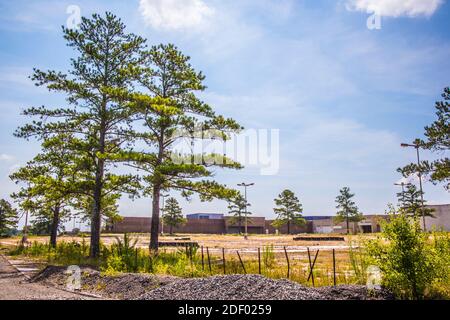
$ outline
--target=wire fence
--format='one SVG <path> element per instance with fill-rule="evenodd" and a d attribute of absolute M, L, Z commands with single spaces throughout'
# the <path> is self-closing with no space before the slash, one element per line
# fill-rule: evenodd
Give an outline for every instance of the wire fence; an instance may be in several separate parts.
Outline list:
<path fill-rule="evenodd" d="M 275 252 L 272 246 L 252 249 L 232 249 L 189 246 L 185 245 L 185 252 L 192 265 L 199 263 L 203 272 L 210 275 L 227 274 L 258 274 L 273 278 L 286 278 L 306 285 L 317 286 L 361 283 L 365 280 L 359 276 L 358 268 L 363 269 L 364 260 L 359 252 L 359 257 L 350 251 L 324 250 L 306 248 L 305 252 L 290 252 L 288 247 L 284 246 L 281 252 Z"/>

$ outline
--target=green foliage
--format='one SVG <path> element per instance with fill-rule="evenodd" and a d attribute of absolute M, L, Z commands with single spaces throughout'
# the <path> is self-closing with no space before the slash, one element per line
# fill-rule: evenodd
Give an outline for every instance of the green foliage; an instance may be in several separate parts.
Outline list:
<path fill-rule="evenodd" d="M 429 235 L 421 231 L 419 220 L 408 216 L 402 212 L 398 214 L 390 216 L 390 221 L 383 224 L 383 239 L 372 240 L 367 243 L 367 249 L 373 263 L 379 267 L 383 273 L 383 284 L 400 298 L 405 299 L 422 299 L 432 294 L 433 287 L 438 283 L 449 285 L 448 279 L 450 270 L 449 265 L 450 252 L 448 249 L 448 237 L 445 239 L 436 234 L 434 238 L 434 243 L 429 242 Z"/>
<path fill-rule="evenodd" d="M 230 224 L 237 224 L 239 229 L 239 234 L 241 234 L 241 227 L 242 225 L 245 221 L 246 216 L 253 214 L 249 210 L 248 212 L 248 207 L 252 205 L 244 200 L 246 199 L 242 196 L 241 192 L 239 194 L 234 197 L 235 198 L 230 199 L 228 207 L 231 217 L 229 221 Z M 247 218 L 247 222 L 251 219 Z"/>
<path fill-rule="evenodd" d="M 415 144 L 419 147 L 430 150 L 442 155 L 443 156 L 434 161 L 422 161 L 419 165 L 412 163 L 397 170 L 404 175 L 403 176 L 407 177 L 415 173 L 420 172 L 423 174 L 427 174 L 433 183 L 444 183 L 447 190 L 450 190 L 450 159 L 446 156 L 445 156 L 450 148 L 450 87 L 445 87 L 442 96 L 444 100 L 436 102 L 435 106 L 437 119 L 430 125 L 425 127 L 425 133 L 426 141 L 416 139 Z"/>
<path fill-rule="evenodd" d="M 88 259 L 89 253 L 89 247 L 83 238 L 82 244 L 75 241 L 67 242 L 61 241 L 54 247 L 47 243 L 42 243 L 34 241 L 31 245 L 19 245 L 8 253 L 11 255 L 23 255 L 35 258 L 44 258 L 49 263 L 59 265 L 86 264 L 98 265 L 99 261 L 97 260 L 92 260 Z"/>
<path fill-rule="evenodd" d="M 273 245 L 269 245 L 271 246 L 264 246 L 262 252 L 263 263 L 266 269 L 268 268 L 272 268 L 274 265 L 275 261 L 275 257 Z"/>
<path fill-rule="evenodd" d="M 204 75 L 200 72 L 196 72 L 189 62 L 191 58 L 181 53 L 173 44 L 153 46 L 142 54 L 143 61 L 139 81 L 145 92 L 132 94 L 128 100 L 130 108 L 135 112 L 134 120 L 145 128 L 144 132 L 133 132 L 135 137 L 147 145 L 147 150 L 143 152 L 131 152 L 130 157 L 134 159 L 134 166 L 146 173 L 142 180 L 147 183 L 146 193 L 152 195 L 153 201 L 151 247 L 156 250 L 158 246 L 159 204 L 160 191 L 179 190 L 184 197 L 189 198 L 194 194 L 199 194 L 201 200 L 207 201 L 217 198 L 226 200 L 235 195 L 235 191 L 220 184 L 211 179 L 213 173 L 210 168 L 214 167 L 240 169 L 239 164 L 221 155 L 213 154 L 205 154 L 195 155 L 192 150 L 192 154 L 183 154 L 175 149 L 176 145 L 186 139 L 196 140 L 227 139 L 231 133 L 239 131 L 241 127 L 233 120 L 215 114 L 212 108 L 198 98 L 197 94 L 206 88 L 203 83 Z"/>
<path fill-rule="evenodd" d="M 349 247 L 349 254 L 351 266 L 356 278 L 356 283 L 364 286 L 367 282 L 367 270 L 370 265 L 370 260 L 367 256 L 366 248 L 360 245 L 355 246 L 352 242 Z"/>
<path fill-rule="evenodd" d="M 306 222 L 303 218 L 301 214 L 303 210 L 302 206 L 299 200 L 291 190 L 286 189 L 281 193 L 277 199 L 274 199 L 276 207 L 274 211 L 277 216 L 276 220 L 274 221 L 273 225 L 278 228 L 283 225 L 287 224 L 288 228 L 288 232 L 290 235 L 290 228 L 291 224 L 296 225 L 302 225 Z"/>
<path fill-rule="evenodd" d="M 139 268 L 138 265 L 139 253 L 136 244 L 138 240 L 137 238 L 133 239 L 127 234 L 124 234 L 123 241 L 120 237 L 116 237 L 116 243 L 112 244 L 110 250 L 107 255 L 106 260 L 106 267 L 104 270 L 109 273 L 116 272 L 137 272 Z"/>
<path fill-rule="evenodd" d="M 169 233 L 173 235 L 173 228 L 178 226 L 179 225 L 186 223 L 187 220 L 183 217 L 181 208 L 179 205 L 178 201 L 174 198 L 169 198 L 165 204 L 163 218 L 164 224 L 169 226 Z"/>
<path fill-rule="evenodd" d="M 422 217 L 423 215 L 433 217 L 433 209 L 424 207 L 423 209 L 422 206 L 421 196 L 424 193 L 418 190 L 416 186 L 412 184 L 408 184 L 405 191 L 397 194 L 398 200 L 399 198 L 400 209 L 407 214 L 416 217 Z M 424 200 L 423 206 L 427 205 L 425 200 Z"/>
<path fill-rule="evenodd" d="M 132 88 L 132 80 L 136 78 L 136 71 L 141 59 L 140 53 L 145 41 L 139 36 L 125 33 L 125 25 L 117 17 L 107 12 L 103 17 L 95 13 L 90 19 L 83 17 L 78 30 L 63 27 L 64 38 L 69 46 L 76 51 L 77 57 L 71 60 L 71 68 L 67 74 L 51 70 L 45 71 L 35 69 L 32 79 L 39 86 L 44 86 L 50 91 L 64 94 L 69 105 L 64 108 L 33 107 L 25 110 L 23 114 L 35 118 L 31 123 L 19 128 L 16 132 L 16 136 L 26 138 L 35 137 L 41 140 L 54 138 L 63 133 L 69 135 L 69 139 L 64 143 L 64 148 L 76 155 L 76 163 L 78 167 L 76 183 L 72 184 L 80 196 L 89 199 L 83 199 L 81 203 L 94 205 L 84 208 L 90 212 L 92 230 L 91 243 L 92 257 L 98 256 L 100 248 L 100 225 L 101 217 L 105 210 L 102 206 L 104 202 L 103 198 L 113 194 L 112 199 L 117 200 L 116 196 L 123 192 L 135 192 L 134 175 L 119 175 L 111 172 L 111 167 L 122 161 L 126 161 L 123 156 L 124 150 L 133 139 L 127 133 L 133 111 L 123 103 L 124 97 Z"/>
<path fill-rule="evenodd" d="M 43 211 L 39 211 L 39 213 L 34 215 L 34 219 L 32 220 L 28 230 L 30 234 L 35 235 L 50 235 L 52 231 L 52 227 L 53 221 L 52 212 L 46 213 Z M 58 224 L 56 232 L 58 233 L 63 232 L 65 231 L 65 227 L 59 223 Z"/>
<path fill-rule="evenodd" d="M 0 237 L 9 236 L 13 230 L 14 229 L 16 228 L 18 220 L 18 214 L 17 210 L 13 208 L 9 202 L 3 199 L 0 199 Z"/>
<path fill-rule="evenodd" d="M 349 233 L 349 222 L 353 222 L 355 223 L 360 221 L 363 219 L 363 215 L 360 213 L 358 208 L 355 203 L 352 199 L 355 196 L 350 191 L 349 187 L 345 187 L 340 190 L 340 194 L 336 198 L 335 202 L 338 203 L 336 207 L 338 210 L 337 214 L 335 218 L 335 222 L 338 223 L 346 221 L 347 227 L 347 233 Z"/>

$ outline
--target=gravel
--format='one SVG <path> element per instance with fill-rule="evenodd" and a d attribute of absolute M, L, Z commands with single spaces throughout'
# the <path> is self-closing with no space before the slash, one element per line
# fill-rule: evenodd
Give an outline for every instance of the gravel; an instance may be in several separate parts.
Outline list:
<path fill-rule="evenodd" d="M 146 274 L 125 273 L 112 276 L 108 275 L 103 275 L 98 271 L 87 266 L 80 266 L 81 270 L 81 292 L 98 295 L 107 298 L 128 300 L 135 299 L 153 289 L 173 281 L 178 278 L 167 276 L 157 276 Z M 50 283 L 61 287 L 66 285 L 68 275 L 65 274 L 66 268 L 57 266 L 48 266 L 31 280 L 34 282 Z"/>
<path fill-rule="evenodd" d="M 345 286 L 314 288 L 306 287 L 297 283 L 285 279 L 277 280 L 271 279 L 258 275 L 229 275 L 225 276 L 216 276 L 204 278 L 181 279 L 150 291 L 139 297 L 140 300 L 357 300 L 380 299 L 392 299 L 392 296 L 384 290 L 378 290 L 373 294 L 369 294 L 365 286 Z"/>
<path fill-rule="evenodd" d="M 88 297 L 65 291 L 59 289 L 42 283 L 30 283 L 24 276 L 8 263 L 7 259 L 0 255 L 0 300 L 81 300 L 92 299 L 92 297 Z"/>
<path fill-rule="evenodd" d="M 304 286 L 286 279 L 273 280 L 259 275 L 226 275 L 201 278 L 189 278 L 185 279 L 176 277 L 129 273 L 112 276 L 101 275 L 99 271 L 86 267 L 81 267 L 82 273 L 82 292 L 94 294 L 107 298 L 131 300 L 374 300 L 380 300 L 393 299 L 392 295 L 384 289 L 369 293 L 365 286 L 347 285 L 332 287 L 313 288 Z M 67 278 L 64 267 L 49 266 L 31 280 L 35 282 L 49 283 L 59 286 L 64 286 Z"/>

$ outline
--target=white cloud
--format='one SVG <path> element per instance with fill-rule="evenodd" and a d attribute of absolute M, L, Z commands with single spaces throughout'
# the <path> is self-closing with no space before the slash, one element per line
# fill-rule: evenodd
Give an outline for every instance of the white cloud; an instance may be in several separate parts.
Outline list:
<path fill-rule="evenodd" d="M 347 9 L 353 11 L 363 11 L 372 13 L 374 12 L 382 16 L 394 17 L 405 16 L 411 17 L 422 16 L 431 17 L 443 2 L 443 0 L 347 0 L 346 5 Z"/>
<path fill-rule="evenodd" d="M 139 9 L 144 19 L 146 24 L 156 29 L 169 30 L 179 30 L 202 27 L 206 25 L 208 20 L 214 13 L 214 9 L 206 4 L 203 0 L 140 0 Z"/>

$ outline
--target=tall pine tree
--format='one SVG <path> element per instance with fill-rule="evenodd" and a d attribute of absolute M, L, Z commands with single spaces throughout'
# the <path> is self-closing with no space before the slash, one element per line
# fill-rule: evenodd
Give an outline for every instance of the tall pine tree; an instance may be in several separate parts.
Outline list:
<path fill-rule="evenodd" d="M 208 201 L 214 198 L 227 199 L 236 195 L 236 191 L 211 179 L 213 175 L 212 167 L 240 169 L 240 165 L 221 154 L 207 153 L 200 154 L 176 152 L 174 148 L 177 144 L 188 139 L 199 141 L 215 139 L 227 140 L 231 132 L 238 132 L 241 128 L 234 120 L 225 118 L 216 114 L 210 106 L 199 99 L 196 94 L 206 89 L 203 83 L 204 77 L 201 72 L 196 72 L 189 62 L 190 58 L 184 55 L 172 44 L 154 46 L 148 51 L 144 53 L 144 66 L 140 80 L 145 92 L 133 94 L 129 98 L 130 105 L 136 113 L 135 120 L 144 127 L 146 131 L 136 132 L 135 136 L 147 145 L 142 152 L 134 152 L 134 166 L 145 173 L 143 179 L 147 184 L 146 192 L 152 196 L 152 212 L 150 249 L 156 251 L 158 246 L 160 216 L 159 211 L 160 194 L 165 191 L 176 190 L 189 199 L 194 193 L 199 194 L 201 201 Z"/>
<path fill-rule="evenodd" d="M 16 228 L 18 221 L 18 213 L 16 209 L 12 207 L 10 203 L 4 199 L 0 199 L 0 237 L 2 237 L 10 235 L 11 231 Z"/>
<path fill-rule="evenodd" d="M 405 191 L 397 194 L 398 200 L 399 198 L 400 209 L 405 213 L 416 218 L 420 218 L 424 215 L 426 216 L 433 217 L 433 209 L 429 208 L 424 208 L 422 213 L 421 191 L 416 188 L 416 186 L 412 184 L 408 184 Z M 426 202 L 424 199 L 424 206 Z"/>
<path fill-rule="evenodd" d="M 447 190 L 450 190 L 450 159 L 448 156 L 448 152 L 450 149 L 450 87 L 445 87 L 443 95 L 442 93 L 443 100 L 436 102 L 435 106 L 437 119 L 430 125 L 425 127 L 425 140 L 416 139 L 415 144 L 419 147 L 430 150 L 443 156 L 434 161 L 421 161 L 420 165 L 413 163 L 397 170 L 406 177 L 418 172 L 428 175 L 430 179 L 433 183 L 444 183 Z"/>
<path fill-rule="evenodd" d="M 174 198 L 171 197 L 166 201 L 165 206 L 163 210 L 163 218 L 164 224 L 169 226 L 169 233 L 173 235 L 173 228 L 185 223 L 187 221 L 186 220 L 183 216 L 181 207 L 179 205 L 178 201 Z"/>
<path fill-rule="evenodd" d="M 291 234 L 291 225 L 302 225 L 306 223 L 305 219 L 303 218 L 301 214 L 303 210 L 302 206 L 299 200 L 291 190 L 285 189 L 274 201 L 277 207 L 274 208 L 274 211 L 277 216 L 276 220 L 273 222 L 274 226 L 279 228 L 283 225 L 287 225 L 287 230 L 288 234 Z"/>
<path fill-rule="evenodd" d="M 251 205 L 250 203 L 246 203 L 245 198 L 239 193 L 238 195 L 229 201 L 229 203 L 228 207 L 229 211 L 228 211 L 231 216 L 229 222 L 233 224 L 237 224 L 238 226 L 239 234 L 243 233 L 242 232 L 242 223 L 244 223 L 246 218 L 248 219 L 249 218 L 245 216 L 251 215 L 252 213 L 248 211 L 248 207 L 252 206 Z M 247 208 L 247 213 L 246 211 Z"/>
<path fill-rule="evenodd" d="M 33 160 L 28 162 L 26 166 L 22 167 L 9 176 L 13 181 L 17 183 L 21 182 L 25 185 L 17 192 L 11 195 L 20 205 L 22 209 L 30 212 L 34 218 L 37 229 L 41 232 L 50 235 L 50 245 L 54 247 L 56 246 L 57 235 L 63 221 L 69 217 L 72 199 L 79 196 L 79 190 L 77 184 L 81 170 L 80 164 L 77 160 L 76 155 L 67 147 L 72 139 L 71 135 L 65 134 L 60 134 L 50 138 L 45 139 L 42 143 L 42 151 Z"/>
<path fill-rule="evenodd" d="M 350 229 L 349 224 L 351 222 L 356 223 L 362 220 L 363 217 L 355 203 L 352 199 L 355 196 L 350 191 L 349 187 L 345 187 L 340 190 L 340 194 L 337 197 L 335 201 L 337 204 L 336 208 L 339 209 L 335 218 L 335 222 L 338 223 L 345 221 L 346 223 L 347 234 L 349 234 Z"/>
<path fill-rule="evenodd" d="M 132 138 L 128 135 L 131 118 L 131 110 L 122 101 L 121 97 L 132 89 L 132 80 L 136 78 L 136 71 L 140 61 L 144 41 L 141 37 L 125 32 L 125 25 L 117 17 L 107 12 L 104 17 L 95 13 L 90 19 L 83 17 L 78 30 L 63 28 L 64 37 L 68 46 L 74 49 L 78 54 L 76 58 L 71 60 L 71 69 L 66 73 L 51 71 L 42 71 L 36 69 L 32 78 L 38 86 L 45 86 L 51 91 L 65 94 L 68 106 L 64 108 L 31 107 L 23 113 L 39 119 L 18 129 L 15 135 L 26 138 L 35 137 L 42 139 L 54 136 L 61 133 L 69 133 L 78 138 L 78 143 L 73 145 L 73 152 L 82 155 L 89 167 L 80 186 L 89 199 L 85 202 L 90 204 L 91 240 L 90 253 L 91 257 L 98 257 L 100 248 L 100 240 L 101 218 L 104 210 L 102 205 L 106 187 L 117 192 L 128 191 L 129 183 L 133 180 L 133 176 L 113 174 L 110 168 L 123 159 L 119 156 Z"/>

